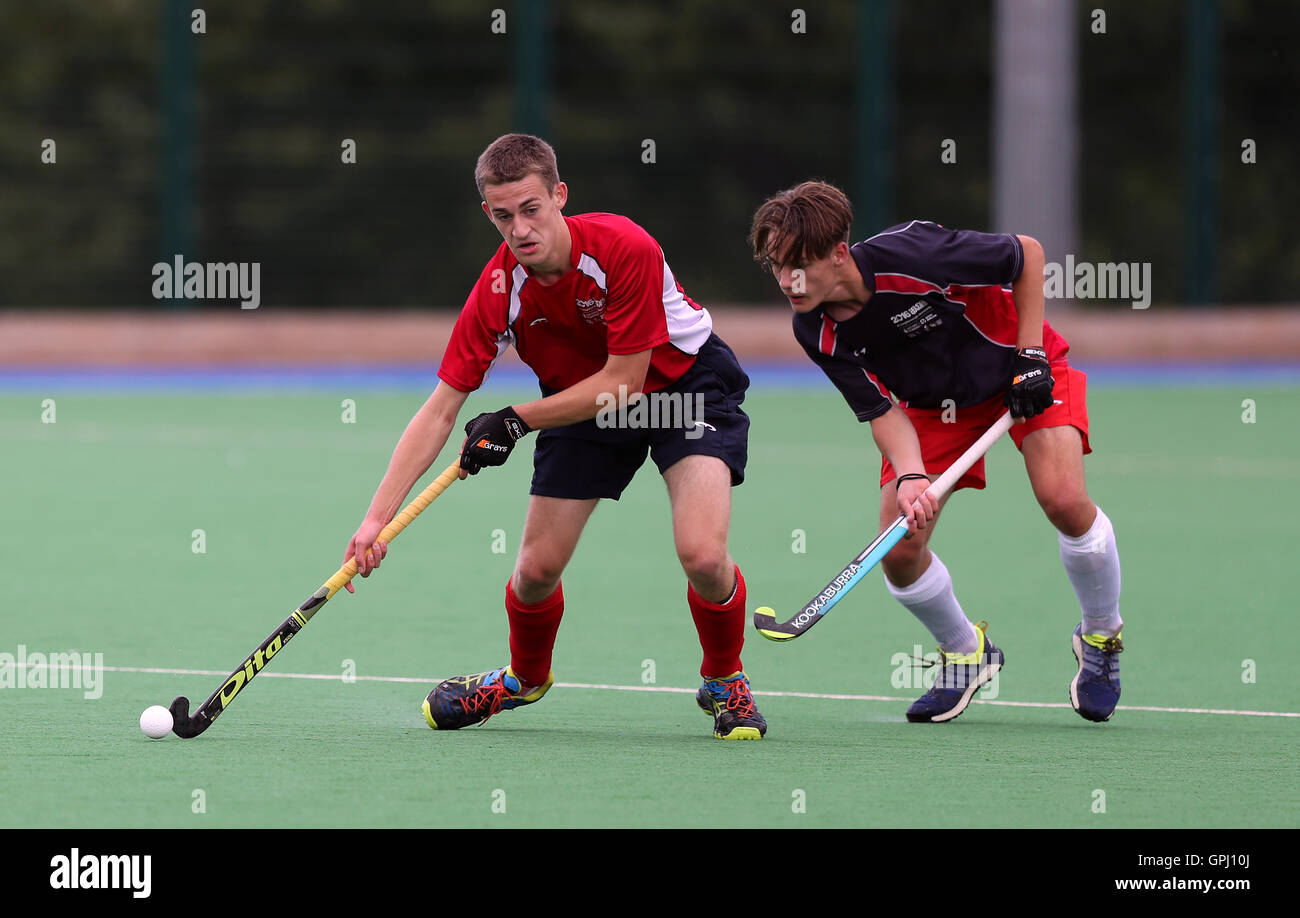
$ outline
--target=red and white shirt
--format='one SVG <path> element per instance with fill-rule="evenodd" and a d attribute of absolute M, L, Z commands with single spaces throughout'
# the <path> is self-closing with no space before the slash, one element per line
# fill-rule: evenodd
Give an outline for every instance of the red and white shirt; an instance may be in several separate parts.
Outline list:
<path fill-rule="evenodd" d="M 572 238 L 571 270 L 553 285 L 543 285 L 517 260 L 504 241 L 486 266 L 458 316 L 437 376 L 461 392 L 479 388 L 497 358 L 512 344 L 546 389 L 563 390 L 603 369 L 609 355 L 629 355 L 653 348 L 644 390 L 651 393 L 676 381 L 691 367 L 700 348 L 713 332 L 709 312 L 689 298 L 675 279 L 657 242 L 642 228 L 623 216 L 598 213 L 564 218 Z"/>

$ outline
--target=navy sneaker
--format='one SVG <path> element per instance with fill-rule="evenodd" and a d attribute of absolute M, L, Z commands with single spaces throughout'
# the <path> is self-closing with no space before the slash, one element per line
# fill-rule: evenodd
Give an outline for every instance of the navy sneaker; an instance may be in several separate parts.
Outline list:
<path fill-rule="evenodd" d="M 539 701 L 554 683 L 553 672 L 548 674 L 547 682 L 521 695 L 523 686 L 508 666 L 497 670 L 445 680 L 429 693 L 422 706 L 426 721 L 432 729 L 451 730 L 482 723 L 495 714 Z"/>
<path fill-rule="evenodd" d="M 944 652 L 940 649 L 942 667 L 932 687 L 907 709 L 906 716 L 909 722 L 946 722 L 956 718 L 966 709 L 976 691 L 991 680 L 1004 665 L 1004 654 L 986 636 L 987 622 L 982 621 L 974 625 L 979 639 L 976 652 L 963 654 Z"/>
<path fill-rule="evenodd" d="M 1123 650 L 1122 631 L 1110 636 L 1099 634 L 1083 634 L 1081 624 L 1074 629 L 1072 636 L 1072 648 L 1079 668 L 1070 685 L 1070 699 L 1073 709 L 1088 721 L 1101 722 L 1109 720 L 1117 705 L 1121 691 L 1118 655 Z"/>
<path fill-rule="evenodd" d="M 763 738 L 767 726 L 765 720 L 756 708 L 748 680 L 743 672 L 737 672 L 725 677 L 705 680 L 696 697 L 697 703 L 705 712 L 714 716 L 714 736 L 719 739 L 736 740 L 758 740 Z"/>

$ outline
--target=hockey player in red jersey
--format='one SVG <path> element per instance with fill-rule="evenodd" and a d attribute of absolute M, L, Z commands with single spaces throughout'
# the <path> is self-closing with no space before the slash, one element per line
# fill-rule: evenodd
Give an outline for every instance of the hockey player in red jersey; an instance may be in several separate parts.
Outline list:
<path fill-rule="evenodd" d="M 617 500 L 649 453 L 666 482 L 672 511 L 675 548 L 687 581 L 687 603 L 704 650 L 697 704 L 714 718 L 714 735 L 723 739 L 761 739 L 766 730 L 740 661 L 745 625 L 745 582 L 728 549 L 730 489 L 744 479 L 749 421 L 741 406 L 749 381 L 729 347 L 713 333 L 710 313 L 684 294 L 655 239 L 630 219 L 612 214 L 564 215 L 568 187 L 560 180 L 553 148 L 535 136 L 512 134 L 498 138 L 480 156 L 475 173 L 484 212 L 505 240 L 485 267 L 460 314 L 438 372 L 440 382 L 403 434 L 365 517 L 345 549 L 364 578 L 380 565 L 387 546 L 374 540 L 442 449 L 468 394 L 480 386 L 494 361 L 510 345 L 538 376 L 542 398 L 476 416 L 468 425 L 460 456 L 461 477 L 504 463 L 519 440 L 537 431 L 530 498 L 516 565 L 505 590 L 511 662 L 497 669 L 443 681 L 424 702 L 425 719 L 433 729 L 457 729 L 541 699 L 553 684 L 552 650 L 565 604 L 560 578 L 599 499 Z M 687 410 L 649 412 L 653 425 L 617 423 L 633 415 L 609 410 L 614 400 L 625 407 L 636 395 L 665 404 L 702 407 L 702 416 Z"/>

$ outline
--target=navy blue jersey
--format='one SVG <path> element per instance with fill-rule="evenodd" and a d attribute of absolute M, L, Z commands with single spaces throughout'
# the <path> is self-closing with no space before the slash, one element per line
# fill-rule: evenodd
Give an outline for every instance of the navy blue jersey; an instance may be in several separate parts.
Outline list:
<path fill-rule="evenodd" d="M 1019 277 L 1023 264 L 1022 244 L 1015 235 L 948 230 L 932 222 L 917 220 L 894 227 L 852 246 L 850 250 L 872 297 L 853 317 L 836 323 L 820 308 L 792 317 L 795 337 L 841 392 L 859 420 L 868 421 L 889 411 L 892 395 L 905 405 L 939 410 L 949 398 L 959 408 L 981 403 L 1006 391 L 1017 346 L 1017 314 L 1009 287 Z M 1059 337 L 1045 325 L 1045 336 Z M 1049 346 L 1049 354 L 1063 350 Z"/>

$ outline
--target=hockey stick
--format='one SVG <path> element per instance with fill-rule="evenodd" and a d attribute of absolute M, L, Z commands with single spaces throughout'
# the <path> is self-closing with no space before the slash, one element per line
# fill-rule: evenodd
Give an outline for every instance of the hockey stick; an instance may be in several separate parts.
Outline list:
<path fill-rule="evenodd" d="M 191 738 L 203 733 L 231 703 L 237 695 L 265 666 L 308 622 L 330 598 L 352 580 L 357 572 L 356 558 L 350 558 L 344 565 L 290 615 L 222 684 L 192 716 L 189 712 L 190 702 L 186 696 L 176 697 L 169 707 L 173 720 L 173 733 L 183 738 Z M 377 536 L 376 542 L 390 542 L 459 476 L 459 461 L 450 466 L 398 514 Z"/>
<path fill-rule="evenodd" d="M 799 637 L 813 626 L 863 578 L 908 533 L 905 517 L 900 515 L 880 532 L 877 537 L 791 619 L 782 623 L 776 622 L 774 610 L 769 607 L 760 607 L 754 611 L 753 625 L 764 637 L 774 641 L 787 641 Z M 926 490 L 937 500 L 941 500 L 959 479 L 1012 425 L 1010 411 L 1005 413 Z"/>

